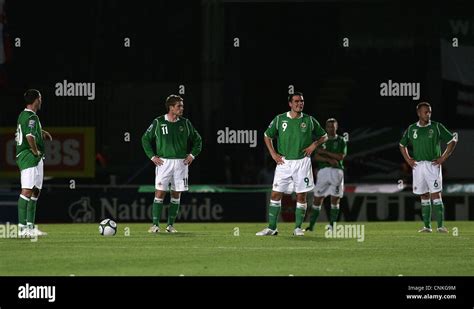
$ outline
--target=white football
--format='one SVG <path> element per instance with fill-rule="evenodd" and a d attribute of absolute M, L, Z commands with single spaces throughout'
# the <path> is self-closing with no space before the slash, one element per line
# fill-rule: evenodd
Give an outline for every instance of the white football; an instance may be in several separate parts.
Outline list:
<path fill-rule="evenodd" d="M 99 225 L 99 231 L 101 235 L 106 236 L 113 236 L 115 235 L 117 230 L 117 226 L 116 222 L 110 219 L 105 219 L 101 221 Z"/>

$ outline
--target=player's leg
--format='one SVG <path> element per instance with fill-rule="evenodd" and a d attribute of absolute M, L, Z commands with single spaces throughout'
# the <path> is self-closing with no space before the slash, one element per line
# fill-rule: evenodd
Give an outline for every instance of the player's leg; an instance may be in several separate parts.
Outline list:
<path fill-rule="evenodd" d="M 40 193 L 40 189 L 39 189 L 35 187 L 32 191 L 32 194 L 27 206 L 27 214 L 26 223 L 28 227 L 28 228 L 33 229 L 34 227 L 35 222 L 36 206 Z"/>
<path fill-rule="evenodd" d="M 256 233 L 256 236 L 273 236 L 278 234 L 277 225 L 278 220 L 281 208 L 281 202 L 284 192 L 288 192 L 291 188 L 290 187 L 292 184 L 291 161 L 285 161 L 285 163 L 280 165 L 276 166 L 273 184 L 273 190 L 271 194 L 270 202 L 268 206 L 268 226 L 261 231 Z"/>
<path fill-rule="evenodd" d="M 172 233 L 176 233 L 177 231 L 173 226 L 175 222 L 177 216 L 179 212 L 180 204 L 180 200 L 181 192 L 173 191 L 172 189 L 171 194 L 171 196 L 169 209 L 168 214 L 168 219 L 166 231 Z"/>
<path fill-rule="evenodd" d="M 310 225 L 304 230 L 309 231 L 313 231 L 318 218 L 320 214 L 323 202 L 325 198 L 329 193 L 329 168 L 323 168 L 318 171 L 317 176 L 317 181 L 314 190 L 314 197 L 313 202 L 310 219 Z"/>
<path fill-rule="evenodd" d="M 426 179 L 429 187 L 429 191 L 431 194 L 431 198 L 433 205 L 433 210 L 436 216 L 437 222 L 437 231 L 443 233 L 448 233 L 448 229 L 444 225 L 444 217 L 445 215 L 444 210 L 444 206 L 441 195 L 442 189 L 442 170 L 440 165 L 434 165 L 430 164 L 427 168 L 427 173 Z"/>
<path fill-rule="evenodd" d="M 423 228 L 418 231 L 420 232 L 430 233 L 432 232 L 431 223 L 431 206 L 430 195 L 429 193 L 425 193 L 420 195 L 421 203 L 422 218 L 424 224 Z"/>
<path fill-rule="evenodd" d="M 256 236 L 275 236 L 278 234 L 277 225 L 278 220 L 281 208 L 281 201 L 283 194 L 286 190 L 282 191 L 284 192 L 272 191 L 270 201 L 268 208 L 268 226 L 261 231 L 256 233 Z"/>
<path fill-rule="evenodd" d="M 331 184 L 330 189 L 331 193 L 331 206 L 329 218 L 329 226 L 332 227 L 337 220 L 339 215 L 340 207 L 340 200 L 343 196 L 344 188 L 344 179 L 343 170 L 335 168 L 329 168 L 331 176 L 330 179 Z"/>
<path fill-rule="evenodd" d="M 35 184 L 35 170 L 34 172 L 35 167 L 31 167 L 21 171 L 21 193 L 19 197 L 18 204 L 18 226 L 19 230 L 18 235 L 20 237 L 29 237 L 29 231 L 27 228 L 27 215 L 28 203 L 29 203 L 33 193 L 33 189 Z"/>
<path fill-rule="evenodd" d="M 152 233 L 156 233 L 160 232 L 159 223 L 161 216 L 163 208 L 163 202 L 169 187 L 169 183 L 172 176 L 172 170 L 169 159 L 163 159 L 163 164 L 160 166 L 156 166 L 155 171 L 155 194 L 153 203 L 152 208 L 152 225 L 147 232 Z"/>
<path fill-rule="evenodd" d="M 314 180 L 311 163 L 311 159 L 308 157 L 299 160 L 295 160 L 293 169 L 293 173 L 292 177 L 295 184 L 295 188 L 297 200 L 297 203 L 295 211 L 295 229 L 293 233 L 296 236 L 303 236 L 304 232 L 301 226 L 304 220 L 306 212 L 307 206 L 307 192 L 308 192 L 314 189 Z"/>
<path fill-rule="evenodd" d="M 424 227 L 417 232 L 428 233 L 432 232 L 431 225 L 431 203 L 430 199 L 428 183 L 426 181 L 425 176 L 426 162 L 417 162 L 417 166 L 413 170 L 413 193 L 420 196 L 421 200 L 421 209 Z"/>
<path fill-rule="evenodd" d="M 161 216 L 163 208 L 163 202 L 166 196 L 166 191 L 164 191 L 156 189 L 155 192 L 154 200 L 152 206 L 152 225 L 147 232 L 152 233 L 156 233 L 160 232 L 159 223 Z"/>
<path fill-rule="evenodd" d="M 334 223 L 337 222 L 338 216 L 339 216 L 340 206 L 340 197 L 338 196 L 331 196 L 331 207 L 330 211 L 329 226 L 333 227 Z"/>
<path fill-rule="evenodd" d="M 171 196 L 169 209 L 168 214 L 168 219 L 166 231 L 173 233 L 178 231 L 173 227 L 180 208 L 180 200 L 181 192 L 188 191 L 188 186 L 189 166 L 185 164 L 182 159 L 174 159 L 176 160 L 171 160 L 173 164 L 173 176 L 170 181 L 171 185 Z"/>
<path fill-rule="evenodd" d="M 433 209 L 436 215 L 437 223 L 437 231 L 443 233 L 448 233 L 448 229 L 445 227 L 444 222 L 444 205 L 442 201 L 442 199 L 441 192 L 431 193 L 431 198 L 433 202 Z"/>
<path fill-rule="evenodd" d="M 315 227 L 318 218 L 320 214 L 322 205 L 324 201 L 325 196 L 314 196 L 313 203 L 311 211 L 310 219 L 310 223 L 308 227 L 304 230 L 307 231 L 313 231 Z"/>
<path fill-rule="evenodd" d="M 429 190 L 431 194 L 431 199 L 433 202 L 433 211 L 436 215 L 437 231 L 441 233 L 447 233 L 448 229 L 444 225 L 444 208 L 443 201 L 441 197 L 441 193 L 443 189 L 443 176 L 441 170 L 441 166 L 437 165 L 429 164 L 426 168 L 426 180 L 428 184 Z"/>
<path fill-rule="evenodd" d="M 18 204 L 18 230 L 19 228 L 18 235 L 20 237 L 25 237 L 29 236 L 29 232 L 27 228 L 27 207 L 32 195 L 33 190 L 31 189 L 26 188 L 22 188 L 21 193 L 19 197 Z"/>
<path fill-rule="evenodd" d="M 301 193 L 296 193 L 296 198 L 297 200 L 295 212 L 295 228 L 293 234 L 296 236 L 302 236 L 304 235 L 304 231 L 301 227 L 304 220 L 307 207 L 307 192 L 299 192 Z"/>
<path fill-rule="evenodd" d="M 31 236 L 45 236 L 48 234 L 45 232 L 43 232 L 36 227 L 35 226 L 35 220 L 36 214 L 37 204 L 40 194 L 42 187 L 44 175 L 43 168 L 43 160 L 41 160 L 35 168 L 35 185 L 33 189 L 32 195 L 28 203 L 27 210 L 27 228 L 30 230 Z"/>

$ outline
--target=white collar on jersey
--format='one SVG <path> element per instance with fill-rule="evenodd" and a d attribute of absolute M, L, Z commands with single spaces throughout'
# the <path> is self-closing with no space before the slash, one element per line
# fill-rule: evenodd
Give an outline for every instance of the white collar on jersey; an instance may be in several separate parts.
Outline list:
<path fill-rule="evenodd" d="M 169 122 L 176 122 L 181 118 L 177 117 L 175 121 L 173 121 L 169 120 L 168 115 L 169 114 L 165 114 L 165 120 Z"/>
<path fill-rule="evenodd" d="M 26 108 L 25 107 L 24 111 L 28 111 L 33 113 L 36 114 L 34 111 Z"/>
<path fill-rule="evenodd" d="M 426 127 L 431 125 L 431 120 L 428 122 L 429 123 L 423 126 L 421 125 L 419 121 L 415 124 L 419 127 Z"/>
<path fill-rule="evenodd" d="M 299 117 L 295 118 L 292 118 L 289 111 L 287 113 L 287 117 L 291 119 L 298 119 L 303 117 L 303 113 L 301 112 Z"/>

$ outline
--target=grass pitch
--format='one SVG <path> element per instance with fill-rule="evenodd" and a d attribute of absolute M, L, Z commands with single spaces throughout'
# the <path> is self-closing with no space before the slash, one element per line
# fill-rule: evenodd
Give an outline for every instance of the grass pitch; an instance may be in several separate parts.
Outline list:
<path fill-rule="evenodd" d="M 175 225 L 179 232 L 175 234 L 150 234 L 146 232 L 150 224 L 118 223 L 117 236 L 105 237 L 98 234 L 98 224 L 58 224 L 40 225 L 40 229 L 50 234 L 33 242 L 28 239 L 0 239 L 1 256 L 0 261 L 0 276 L 46 276 L 125 275 L 154 276 L 158 275 L 179 276 L 203 276 L 230 275 L 253 276 L 314 276 L 415 276 L 474 275 L 474 222 L 447 222 L 450 234 L 421 234 L 416 232 L 421 226 L 420 222 L 385 222 L 381 223 L 351 222 L 345 224 L 365 224 L 364 242 L 359 242 L 355 239 L 333 239 L 325 237 L 324 224 L 319 222 L 315 232 L 307 232 L 304 237 L 292 237 L 293 223 L 280 223 L 278 227 L 280 235 L 270 237 L 258 237 L 254 234 L 265 227 L 266 223 L 179 223 Z"/>

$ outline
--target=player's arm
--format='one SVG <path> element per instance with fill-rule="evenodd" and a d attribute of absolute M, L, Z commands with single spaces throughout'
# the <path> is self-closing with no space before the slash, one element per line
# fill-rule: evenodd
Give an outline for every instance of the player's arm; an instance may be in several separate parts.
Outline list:
<path fill-rule="evenodd" d="M 344 159 L 347 153 L 347 144 L 345 140 L 341 139 L 340 143 L 338 144 L 339 146 L 336 152 L 331 152 L 323 148 L 317 148 L 317 152 L 330 158 L 339 161 L 345 160 Z"/>
<path fill-rule="evenodd" d="M 187 120 L 186 125 L 187 125 L 190 139 L 191 139 L 192 145 L 191 153 L 187 156 L 184 162 L 186 165 L 190 165 L 192 163 L 196 156 L 198 156 L 202 150 L 202 138 L 200 134 L 198 132 L 193 126 L 190 121 Z"/>
<path fill-rule="evenodd" d="M 52 137 L 50 133 L 44 130 L 42 130 L 42 133 L 43 139 L 47 139 L 46 138 L 50 140 L 51 141 L 52 141 Z"/>
<path fill-rule="evenodd" d="M 327 141 L 328 137 L 326 132 L 321 126 L 317 120 L 313 117 L 311 117 L 312 134 L 318 137 L 319 138 L 306 148 L 302 151 L 304 152 L 306 156 L 311 156 L 315 149 L 319 147 L 319 146 Z"/>
<path fill-rule="evenodd" d="M 26 134 L 26 138 L 32 152 L 35 156 L 40 156 L 41 154 L 37 147 L 35 135 L 34 135 L 38 129 L 37 126 L 39 119 L 35 116 L 31 116 L 28 120 L 28 122 L 26 130 L 25 129 Z"/>
<path fill-rule="evenodd" d="M 279 166 L 279 164 L 284 164 L 284 162 L 282 156 L 275 151 L 273 144 L 273 139 L 265 135 L 264 137 L 264 141 L 267 148 L 271 156 Z"/>
<path fill-rule="evenodd" d="M 416 163 L 414 159 L 409 156 L 407 145 L 408 147 L 409 139 L 409 132 L 410 126 L 404 133 L 399 143 L 399 148 L 402 155 L 405 161 L 413 168 L 416 166 Z"/>
<path fill-rule="evenodd" d="M 316 161 L 322 162 L 326 162 L 330 164 L 332 166 L 336 166 L 338 165 L 338 161 L 335 159 L 330 158 L 325 156 L 318 153 L 314 157 Z"/>
<path fill-rule="evenodd" d="M 35 138 L 33 135 L 29 134 L 26 137 L 27 140 L 29 145 L 32 152 L 35 156 L 40 156 L 41 154 L 39 150 L 38 149 Z"/>
<path fill-rule="evenodd" d="M 413 168 L 416 166 L 416 161 L 412 158 L 410 156 L 408 152 L 408 151 L 407 147 L 400 145 L 400 151 L 403 157 L 408 164 Z"/>
<path fill-rule="evenodd" d="M 273 139 L 278 135 L 279 116 L 276 116 L 272 121 L 264 133 L 264 142 L 271 156 L 277 164 L 277 165 L 284 164 L 284 161 L 281 155 L 277 153 L 277 152 L 274 148 L 273 143 Z"/>
<path fill-rule="evenodd" d="M 319 155 L 323 155 L 329 158 L 339 161 L 344 160 L 344 159 L 346 155 L 345 153 L 337 153 L 331 152 L 321 148 L 319 148 L 318 147 L 317 152 Z"/>
<path fill-rule="evenodd" d="M 449 143 L 446 149 L 440 158 L 439 158 L 432 163 L 437 164 L 441 164 L 445 162 L 453 152 L 457 143 L 457 141 L 451 141 L 453 142 Z"/>
<path fill-rule="evenodd" d="M 316 149 L 322 144 L 326 142 L 328 138 L 327 134 L 325 134 L 312 143 L 312 144 L 303 150 L 303 151 L 306 155 L 307 156 L 311 156 L 311 155 L 314 151 Z"/>
<path fill-rule="evenodd" d="M 432 162 L 434 165 L 443 164 L 449 157 L 453 152 L 456 146 L 458 140 L 457 135 L 458 134 L 453 134 L 446 129 L 443 124 L 438 124 L 438 127 L 440 131 L 441 139 L 443 141 L 447 141 L 447 145 L 448 144 L 446 149 L 440 157 Z"/>
<path fill-rule="evenodd" d="M 163 164 L 163 162 L 155 153 L 153 149 L 153 144 L 151 143 L 155 140 L 155 136 L 154 133 L 156 128 L 155 123 L 155 119 L 145 132 L 142 137 L 141 142 L 142 140 L 142 146 L 146 155 L 155 165 L 159 165 Z"/>

